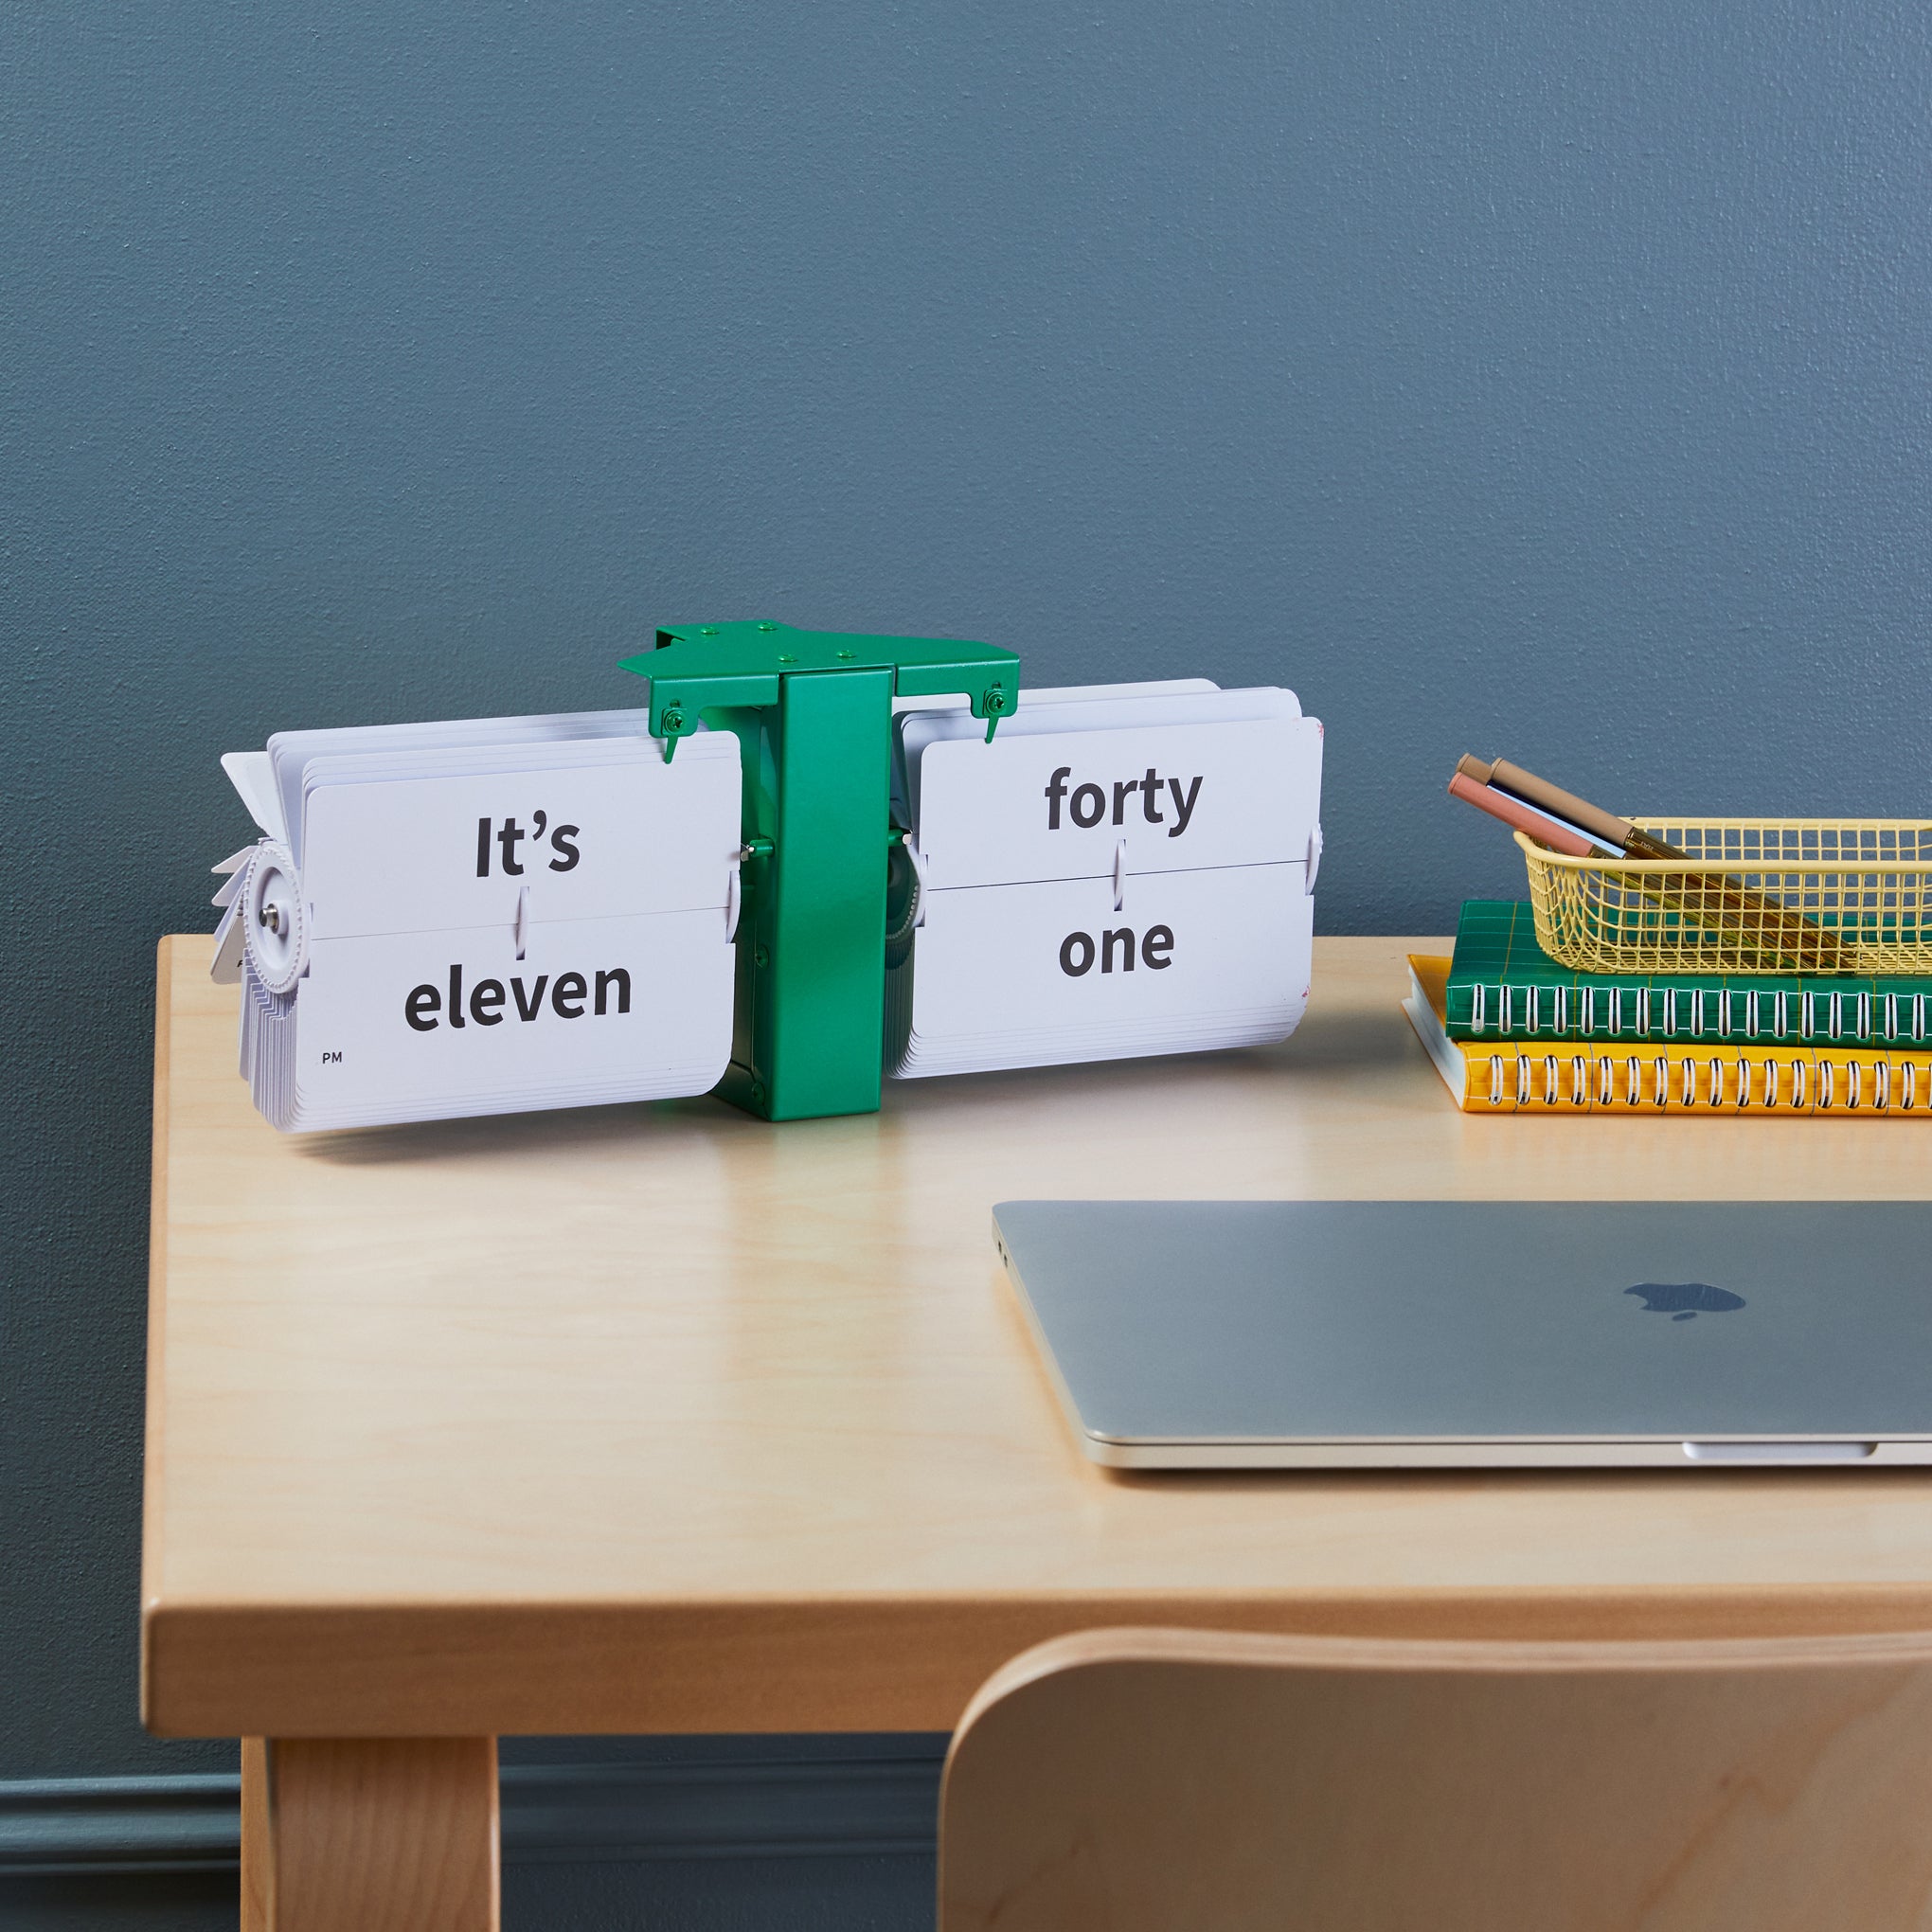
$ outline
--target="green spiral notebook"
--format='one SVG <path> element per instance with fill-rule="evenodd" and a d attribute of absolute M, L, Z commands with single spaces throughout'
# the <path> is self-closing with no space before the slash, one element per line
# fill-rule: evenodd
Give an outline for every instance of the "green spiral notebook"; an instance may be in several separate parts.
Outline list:
<path fill-rule="evenodd" d="M 1919 1043 L 1932 1036 L 1932 976 L 1616 975 L 1575 974 L 1549 957 L 1536 943 L 1531 908 L 1528 903 L 1468 901 L 1461 908 L 1446 997 L 1446 1030 L 1452 1039 L 1634 1039 L 1822 1046 Z"/>

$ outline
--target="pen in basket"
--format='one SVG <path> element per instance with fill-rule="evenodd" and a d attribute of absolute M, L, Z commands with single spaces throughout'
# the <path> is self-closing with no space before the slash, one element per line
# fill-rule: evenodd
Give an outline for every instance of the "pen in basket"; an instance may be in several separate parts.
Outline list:
<path fill-rule="evenodd" d="M 1449 784 L 1450 794 L 1490 814 L 1555 851 L 1576 858 L 1607 857 L 1644 861 L 1679 861 L 1700 868 L 1688 874 L 1630 873 L 1622 882 L 1633 891 L 1701 925 L 1736 936 L 1762 956 L 1761 970 L 1836 973 L 1847 969 L 1838 937 L 1797 911 L 1693 859 L 1671 844 L 1509 761 L 1485 761 L 1465 754 Z"/>

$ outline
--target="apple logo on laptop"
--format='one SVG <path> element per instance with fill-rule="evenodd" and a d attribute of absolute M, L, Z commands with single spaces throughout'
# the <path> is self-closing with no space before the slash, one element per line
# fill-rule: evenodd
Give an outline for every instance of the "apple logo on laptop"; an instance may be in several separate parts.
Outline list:
<path fill-rule="evenodd" d="M 1642 1297 L 1645 1313 L 1669 1313 L 1674 1321 L 1687 1321 L 1701 1314 L 1727 1313 L 1745 1306 L 1744 1297 L 1703 1282 L 1677 1284 L 1647 1283 L 1633 1286 L 1623 1291 L 1626 1295 Z"/>

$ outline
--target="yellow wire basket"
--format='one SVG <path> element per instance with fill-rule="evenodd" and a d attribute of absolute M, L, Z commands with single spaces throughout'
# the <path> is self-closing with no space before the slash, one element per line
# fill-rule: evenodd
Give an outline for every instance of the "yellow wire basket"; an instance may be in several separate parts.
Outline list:
<path fill-rule="evenodd" d="M 1555 960 L 1575 971 L 1629 975 L 1836 974 L 1932 974 L 1932 820 L 1675 818 L 1646 816 L 1630 821 L 1683 852 L 1686 860 L 1576 858 L 1548 850 L 1519 832 L 1515 839 L 1525 852 L 1537 942 Z"/>

